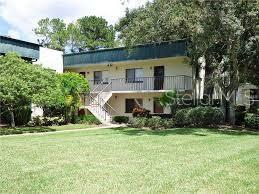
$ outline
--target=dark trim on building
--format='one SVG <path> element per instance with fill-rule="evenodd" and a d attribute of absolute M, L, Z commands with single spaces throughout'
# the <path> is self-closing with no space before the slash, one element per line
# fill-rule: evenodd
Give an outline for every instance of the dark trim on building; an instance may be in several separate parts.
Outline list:
<path fill-rule="evenodd" d="M 124 47 L 107 49 L 103 49 L 91 51 L 77 53 L 65 54 L 63 55 L 64 61 L 64 67 L 72 67 L 80 65 L 85 65 L 103 63 L 115 62 L 135 60 L 142 60 L 162 58 L 182 56 L 187 56 L 187 40 L 176 40 L 178 41 L 163 42 L 150 44 L 140 45 L 130 48 Z"/>

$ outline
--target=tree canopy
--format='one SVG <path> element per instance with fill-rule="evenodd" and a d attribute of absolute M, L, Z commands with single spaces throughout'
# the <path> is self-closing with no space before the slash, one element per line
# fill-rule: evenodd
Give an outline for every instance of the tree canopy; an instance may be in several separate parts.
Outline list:
<path fill-rule="evenodd" d="M 15 54 L 11 53 L 3 57 L 0 57 L 0 103 L 4 105 L 8 110 L 12 117 L 12 126 L 15 126 L 14 119 L 14 111 L 20 108 L 25 105 L 32 104 L 32 103 L 41 107 L 47 105 L 58 105 L 63 103 L 64 101 L 61 89 L 60 88 L 58 78 L 54 72 L 48 69 L 45 69 L 38 65 L 33 65 L 28 63 Z"/>
<path fill-rule="evenodd" d="M 69 72 L 65 72 L 67 73 L 60 74 L 59 77 L 62 92 L 65 98 L 65 102 L 66 112 L 65 118 L 67 122 L 73 121 L 75 115 L 77 110 L 81 104 L 81 97 L 88 93 L 90 89 L 87 80 L 81 75 L 77 73 Z"/>
<path fill-rule="evenodd" d="M 86 16 L 81 18 L 80 18 L 73 23 L 66 25 L 64 21 L 58 18 L 50 19 L 48 18 L 42 19 L 38 22 L 38 26 L 33 30 L 35 34 L 39 36 L 39 43 L 46 47 L 59 50 L 75 52 L 88 50 L 92 50 L 102 48 L 106 48 L 113 47 L 115 43 L 115 31 L 112 25 L 108 25 L 108 23 L 105 19 L 101 17 L 91 16 Z"/>
<path fill-rule="evenodd" d="M 38 42 L 45 47 L 58 50 L 65 50 L 65 45 L 66 47 L 68 37 L 66 25 L 64 21 L 58 18 L 48 19 L 50 18 L 44 18 L 46 19 L 41 19 L 38 23 L 38 27 L 34 29 L 33 30 L 35 34 L 39 37 Z"/>
<path fill-rule="evenodd" d="M 239 84 L 248 81 L 258 85 L 258 75 L 259 77 L 258 66 L 259 62 L 258 57 L 259 40 L 255 33 L 258 33 L 259 2 L 251 0 L 231 0 L 227 1 L 223 0 L 213 1 L 189 0 L 155 0 L 142 7 L 126 12 L 126 16 L 120 20 L 115 29 L 119 32 L 119 37 L 126 45 L 130 47 L 137 44 L 141 44 L 175 40 L 183 38 L 189 40 L 189 52 L 192 65 L 200 66 L 199 58 L 204 57 L 206 62 L 206 74 L 219 79 L 214 80 L 228 91 L 235 90 Z M 232 83 L 225 87 L 225 82 L 227 76 Z"/>
<path fill-rule="evenodd" d="M 214 88 L 219 88 L 222 92 L 223 105 L 229 100 L 231 109 L 234 107 L 234 92 L 243 84 L 248 82 L 253 84 L 259 86 L 259 60 L 258 56 L 259 44 L 258 32 L 259 16 L 259 1 L 253 0 L 219 0 L 215 1 L 191 0 L 155 0 L 139 8 L 126 12 L 126 16 L 120 20 L 115 29 L 119 32 L 119 37 L 126 46 L 131 47 L 137 44 L 141 44 L 175 40 L 184 38 L 188 41 L 189 49 L 189 55 L 191 63 L 197 69 L 195 77 L 198 77 L 201 66 L 205 64 L 206 79 L 205 94 L 212 96 Z"/>

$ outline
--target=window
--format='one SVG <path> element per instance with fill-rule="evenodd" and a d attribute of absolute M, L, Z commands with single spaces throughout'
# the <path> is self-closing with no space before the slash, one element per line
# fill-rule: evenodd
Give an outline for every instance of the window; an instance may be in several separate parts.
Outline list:
<path fill-rule="evenodd" d="M 250 91 L 251 99 L 254 100 L 259 100 L 259 90 L 255 89 L 251 89 Z"/>
<path fill-rule="evenodd" d="M 250 92 L 250 108 L 251 110 L 255 110 L 259 109 L 259 90 L 257 89 L 251 89 Z"/>
<path fill-rule="evenodd" d="M 94 84 L 100 84 L 102 81 L 102 72 L 100 71 L 94 71 Z"/>
<path fill-rule="evenodd" d="M 126 69 L 126 82 L 130 83 L 143 82 L 143 78 L 144 74 L 143 68 L 136 68 L 132 69 Z"/>
<path fill-rule="evenodd" d="M 126 107 L 126 111 L 124 112 L 128 113 L 132 113 L 133 109 L 138 107 L 142 107 L 143 105 L 143 99 L 126 99 L 125 101 Z"/>
<path fill-rule="evenodd" d="M 86 77 L 86 73 L 84 72 L 80 72 L 79 74 L 83 76 L 85 78 Z"/>
<path fill-rule="evenodd" d="M 156 113 L 164 113 L 164 109 L 162 105 L 161 107 L 161 105 L 158 101 L 158 98 L 154 98 L 153 101 L 153 112 Z"/>

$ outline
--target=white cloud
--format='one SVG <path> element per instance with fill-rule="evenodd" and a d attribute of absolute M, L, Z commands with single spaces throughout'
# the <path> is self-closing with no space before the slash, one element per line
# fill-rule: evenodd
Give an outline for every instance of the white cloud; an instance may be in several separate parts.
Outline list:
<path fill-rule="evenodd" d="M 8 34 L 7 35 L 12 38 L 19 39 L 21 38 L 21 36 L 19 32 L 15 30 L 11 29 L 12 30 L 8 30 Z"/>
<path fill-rule="evenodd" d="M 67 22 L 75 21 L 78 17 L 93 15 L 101 16 L 107 19 L 110 24 L 113 24 L 117 22 L 119 18 L 123 16 L 126 7 L 134 8 L 148 1 L 148 0 L 0 0 L 0 15 L 12 28 L 12 30 L 19 31 L 22 33 L 22 38 L 32 41 L 37 40 L 32 31 L 32 30 L 36 25 L 38 20 L 42 18 L 49 17 L 49 18 L 58 17 L 63 19 Z M 121 2 L 126 1 L 125 5 Z"/>

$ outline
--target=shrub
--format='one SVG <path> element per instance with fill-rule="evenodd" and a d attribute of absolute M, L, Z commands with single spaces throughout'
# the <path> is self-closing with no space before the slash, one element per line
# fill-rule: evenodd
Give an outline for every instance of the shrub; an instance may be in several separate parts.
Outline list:
<path fill-rule="evenodd" d="M 178 110 L 175 116 L 176 125 L 181 127 L 184 126 L 191 126 L 189 125 L 198 126 L 204 126 L 217 125 L 223 122 L 224 116 L 223 112 L 218 108 L 214 107 L 197 107 L 193 108 L 183 109 L 179 111 Z"/>
<path fill-rule="evenodd" d="M 149 117 L 150 115 L 150 110 L 148 110 L 144 108 L 138 107 L 139 108 L 134 108 L 132 113 L 133 117 Z"/>
<path fill-rule="evenodd" d="M 98 125 L 102 123 L 93 115 L 79 115 L 77 120 L 79 120 L 76 122 L 80 123 L 84 123 L 89 124 L 92 125 L 90 124 Z"/>
<path fill-rule="evenodd" d="M 30 103 L 29 105 L 25 105 L 14 111 L 15 121 L 16 125 L 18 126 L 25 125 L 30 121 L 31 117 L 31 108 Z M 11 117 L 10 113 L 5 105 L 2 105 L 0 104 L 1 111 L 0 112 L 2 113 L 1 115 L 4 122 L 10 124 L 11 122 Z"/>
<path fill-rule="evenodd" d="M 114 116 L 113 119 L 115 122 L 120 123 L 128 123 L 129 121 L 129 117 L 127 116 Z"/>
<path fill-rule="evenodd" d="M 146 121 L 148 120 L 144 117 L 138 117 L 131 119 L 129 123 L 129 127 L 138 128 L 142 128 L 146 126 Z"/>
<path fill-rule="evenodd" d="M 42 126 L 43 125 L 43 121 L 41 117 L 39 116 L 37 116 L 35 117 L 32 118 L 32 121 L 29 122 L 30 125 L 35 126 Z"/>
<path fill-rule="evenodd" d="M 246 112 L 246 107 L 244 106 L 238 105 L 237 107 L 236 105 L 235 114 L 235 124 L 238 125 L 242 125 L 244 122 L 244 120 Z"/>
<path fill-rule="evenodd" d="M 247 113 L 245 116 L 245 126 L 249 128 L 258 129 L 259 129 L 259 116 L 255 114 L 251 113 Z"/>
<path fill-rule="evenodd" d="M 175 123 L 174 119 L 164 119 L 163 118 L 162 123 L 163 128 L 168 129 L 175 127 Z"/>
<path fill-rule="evenodd" d="M 180 127 L 187 126 L 191 124 L 190 117 L 189 118 L 189 113 L 191 109 L 189 108 L 185 108 L 187 109 L 182 109 L 177 111 L 175 115 L 175 124 Z"/>
<path fill-rule="evenodd" d="M 148 118 L 146 121 L 146 127 L 150 127 L 149 128 L 154 130 L 156 129 L 160 129 L 163 128 L 163 123 L 161 117 L 155 116 L 154 117 Z"/>
<path fill-rule="evenodd" d="M 21 130 L 9 128 L 0 128 L 0 135 L 5 135 L 18 134 L 22 134 L 23 132 Z"/>
<path fill-rule="evenodd" d="M 173 119 L 162 119 L 161 117 L 155 116 L 150 118 L 140 117 L 134 118 L 130 120 L 129 125 L 131 127 L 136 128 L 140 128 L 147 127 L 153 130 L 164 129 L 166 129 L 174 127 L 175 123 Z"/>
<path fill-rule="evenodd" d="M 162 118 L 163 119 L 171 119 L 172 118 L 172 114 L 160 114 L 154 113 L 149 115 L 151 116 L 149 117 L 157 116 Z"/>
<path fill-rule="evenodd" d="M 249 113 L 258 114 L 259 114 L 259 111 L 257 106 L 253 105 L 251 105 L 248 111 Z"/>
<path fill-rule="evenodd" d="M 38 117 L 34 117 L 28 124 L 28 125 L 33 126 L 47 126 L 60 125 L 64 125 L 65 123 L 65 122 L 64 118 L 58 117 L 46 117 L 36 116 Z"/>

